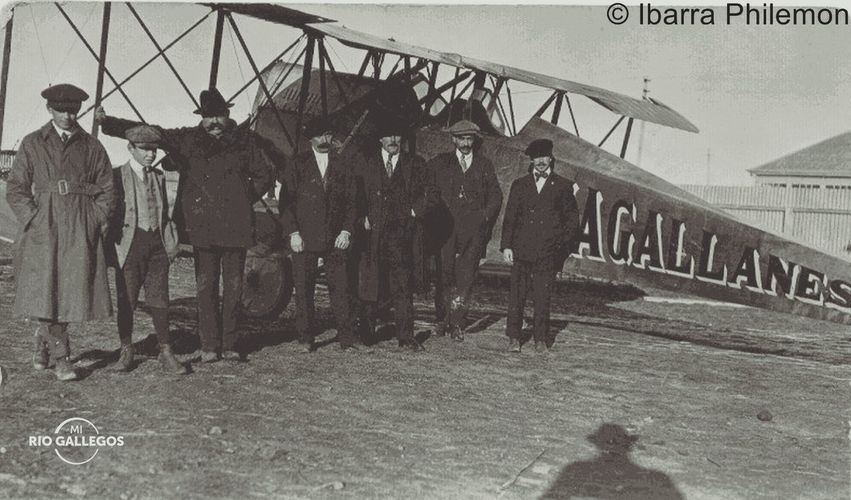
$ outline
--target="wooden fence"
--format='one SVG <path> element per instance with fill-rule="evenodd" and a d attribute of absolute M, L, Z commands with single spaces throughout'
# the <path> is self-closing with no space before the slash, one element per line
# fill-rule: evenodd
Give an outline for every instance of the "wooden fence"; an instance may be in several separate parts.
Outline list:
<path fill-rule="evenodd" d="M 847 190 L 757 186 L 725 186 L 685 185 L 680 187 L 754 226 L 784 235 L 812 247 L 843 258 L 851 260 L 849 249 L 851 242 L 851 193 Z"/>

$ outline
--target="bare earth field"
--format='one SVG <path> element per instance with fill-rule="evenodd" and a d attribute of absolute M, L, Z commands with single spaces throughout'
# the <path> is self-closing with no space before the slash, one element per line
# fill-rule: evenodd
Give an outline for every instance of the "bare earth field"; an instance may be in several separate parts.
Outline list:
<path fill-rule="evenodd" d="M 463 343 L 428 336 L 432 312 L 426 296 L 417 299 L 418 329 L 425 353 L 399 353 L 389 335 L 358 353 L 342 353 L 335 342 L 324 290 L 318 292 L 323 346 L 311 355 L 295 352 L 292 303 L 276 322 L 247 322 L 244 335 L 249 353 L 246 363 L 192 364 L 194 373 L 180 378 L 162 373 L 154 357 L 143 357 L 134 372 L 121 374 L 108 370 L 117 357 L 118 341 L 114 321 L 92 323 L 72 331 L 72 349 L 83 381 L 58 383 L 51 371 L 35 372 L 30 365 L 32 327 L 10 316 L 15 285 L 11 266 L 0 265 L 0 362 L 9 374 L 0 391 L 0 498 L 485 498 L 849 498 L 849 415 L 851 327 L 745 308 L 703 304 L 675 304 L 646 300 L 673 294 L 583 282 L 562 285 L 555 300 L 553 327 L 560 331 L 551 354 L 507 354 L 504 333 L 508 282 L 493 278 L 480 282 L 471 331 Z M 28 447 L 27 435 L 48 434 L 69 417 L 87 418 L 105 433 L 125 436 L 124 447 L 102 448 L 91 462 L 77 467 L 63 463 L 50 448 Z M 196 348 L 194 281 L 189 260 L 180 259 L 172 270 L 172 328 L 178 337 L 177 351 L 186 357 Z M 156 354 L 149 317 L 137 312 L 138 349 Z"/>

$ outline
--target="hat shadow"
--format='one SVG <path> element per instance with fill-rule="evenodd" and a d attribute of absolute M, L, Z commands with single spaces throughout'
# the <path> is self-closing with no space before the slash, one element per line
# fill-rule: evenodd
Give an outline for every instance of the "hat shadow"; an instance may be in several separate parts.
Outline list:
<path fill-rule="evenodd" d="M 630 460 L 629 453 L 639 440 L 639 436 L 630 434 L 620 425 L 612 423 L 605 423 L 600 425 L 596 431 L 585 438 L 598 449 L 598 455 L 592 460 L 575 462 L 566 466 L 541 499 L 595 498 L 617 499 L 678 500 L 685 498 L 667 475 L 659 471 L 639 466 Z"/>

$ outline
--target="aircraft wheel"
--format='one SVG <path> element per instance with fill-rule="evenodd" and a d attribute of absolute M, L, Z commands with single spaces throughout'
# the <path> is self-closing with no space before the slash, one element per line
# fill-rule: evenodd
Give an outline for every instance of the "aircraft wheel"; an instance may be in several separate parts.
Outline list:
<path fill-rule="evenodd" d="M 262 319 L 271 319 L 277 317 L 286 307 L 290 302 L 293 292 L 293 287 L 291 261 L 281 254 L 275 253 L 267 255 L 259 255 L 249 251 L 246 257 L 245 271 L 242 296 L 241 301 L 243 313 L 249 318 Z"/>

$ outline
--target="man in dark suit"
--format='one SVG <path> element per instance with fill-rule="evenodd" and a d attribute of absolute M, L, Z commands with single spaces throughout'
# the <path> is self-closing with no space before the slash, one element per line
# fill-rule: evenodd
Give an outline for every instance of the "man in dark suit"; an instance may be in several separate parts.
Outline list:
<path fill-rule="evenodd" d="M 199 332 L 201 339 L 201 361 L 214 363 L 220 357 L 230 360 L 240 360 L 237 344 L 239 337 L 237 325 L 245 262 L 246 249 L 255 245 L 253 204 L 268 190 L 274 178 L 269 145 L 245 126 L 238 127 L 229 116 L 230 106 L 216 89 L 203 90 L 200 95 L 200 108 L 194 112 L 202 117 L 198 126 L 173 129 L 155 127 L 162 136 L 161 147 L 176 159 L 170 164 L 180 172 L 179 204 L 189 243 L 193 246 L 198 297 Z M 123 137 L 126 130 L 140 123 L 107 116 L 101 107 L 97 109 L 96 118 L 107 135 Z M 224 281 L 221 314 L 219 314 L 219 279 Z"/>
<path fill-rule="evenodd" d="M 430 207 L 429 188 L 425 161 L 419 156 L 402 151 L 401 144 L 404 126 L 391 118 L 379 119 L 378 133 L 380 148 L 365 154 L 359 169 L 360 190 L 363 197 L 363 226 L 367 234 L 364 254 L 359 261 L 359 296 L 366 304 L 367 335 L 374 333 L 378 302 L 383 299 L 392 300 L 399 347 L 418 352 L 422 347 L 413 336 L 413 297 L 412 293 L 413 239 L 417 219 L 424 217 Z"/>
<path fill-rule="evenodd" d="M 340 346 L 345 350 L 354 349 L 350 305 L 347 264 L 351 238 L 356 220 L 356 183 L 352 167 L 331 151 L 333 135 L 331 124 L 318 118 L 307 125 L 303 134 L 310 138 L 311 149 L 297 155 L 282 173 L 279 200 L 280 221 L 284 236 L 292 248 L 293 274 L 297 304 L 296 325 L 304 352 L 311 352 L 315 335 L 314 314 L 314 294 L 318 259 L 323 258 L 332 309 L 335 316 Z"/>
<path fill-rule="evenodd" d="M 537 351 L 548 350 L 554 340 L 549 331 L 550 300 L 556 273 L 562 266 L 579 226 L 579 215 L 572 182 L 554 173 L 553 143 L 547 139 L 540 139 L 531 142 L 525 151 L 533 164 L 530 173 L 514 181 L 511 186 L 503 222 L 501 247 L 505 261 L 512 264 L 507 325 L 507 334 L 509 338 L 509 352 L 520 352 L 520 340 L 527 290 L 531 287 L 533 295 L 534 313 L 534 342 Z"/>
<path fill-rule="evenodd" d="M 113 246 L 116 271 L 117 319 L 121 348 L 116 370 L 129 371 L 133 366 L 134 353 L 132 343 L 133 317 L 140 291 L 144 285 L 146 304 L 152 319 L 160 350 L 159 361 L 168 372 L 184 375 L 188 371 L 175 357 L 172 348 L 168 322 L 169 291 L 168 282 L 169 267 L 178 250 L 177 232 L 170 215 L 163 172 L 153 167 L 161 137 L 154 127 L 143 125 L 126 130 L 131 160 L 114 170 L 117 205 L 110 226 L 110 242 Z"/>
<path fill-rule="evenodd" d="M 437 320 L 436 335 L 443 335 L 448 331 L 453 339 L 462 341 L 464 325 L 472 286 L 475 279 L 480 259 L 483 255 L 490 237 L 491 231 L 501 208 L 503 195 L 492 162 L 475 147 L 480 137 L 479 127 L 470 121 L 461 120 L 448 129 L 455 147 L 453 151 L 437 155 L 429 163 L 429 170 L 435 184 L 435 190 L 447 219 L 443 226 L 452 229 L 441 249 L 438 259 L 439 277 L 435 292 L 435 304 Z"/>

